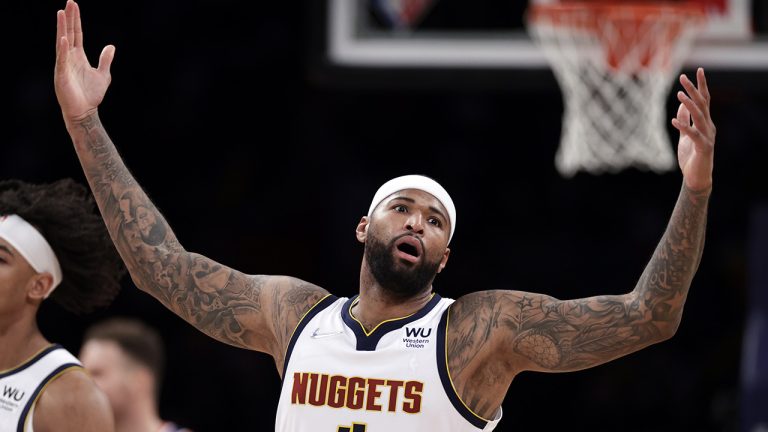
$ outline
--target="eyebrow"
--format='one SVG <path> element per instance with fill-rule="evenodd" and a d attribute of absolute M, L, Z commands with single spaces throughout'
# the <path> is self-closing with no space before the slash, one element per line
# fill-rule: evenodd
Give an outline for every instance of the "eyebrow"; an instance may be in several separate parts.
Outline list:
<path fill-rule="evenodd" d="M 446 221 L 450 220 L 445 216 L 443 212 L 437 208 L 432 206 L 429 206 L 429 208 L 432 212 L 437 213 L 440 217 Z M 396 196 L 398 197 L 394 197 L 391 201 L 398 200 L 403 200 L 412 203 L 416 203 L 416 200 L 412 198 L 408 197 L 400 196 Z"/>

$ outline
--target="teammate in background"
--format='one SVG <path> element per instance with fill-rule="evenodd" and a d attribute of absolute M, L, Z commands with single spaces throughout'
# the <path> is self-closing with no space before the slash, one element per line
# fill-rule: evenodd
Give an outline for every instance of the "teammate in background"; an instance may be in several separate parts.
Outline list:
<path fill-rule="evenodd" d="M 116 432 L 191 432 L 159 417 L 158 406 L 165 361 L 163 342 L 160 336 L 154 329 L 135 319 L 113 318 L 94 325 L 87 330 L 79 357 L 84 367 L 107 396 L 111 405 L 114 416 Z"/>
<path fill-rule="evenodd" d="M 38 328 L 36 319 L 41 303 L 48 297 L 75 314 L 87 313 L 109 304 L 120 290 L 119 280 L 125 269 L 95 208 L 93 198 L 85 187 L 67 179 L 48 184 L 30 184 L 15 180 L 0 181 L 0 391 L 0 431 L 85 431 L 104 432 L 113 430 L 112 414 L 107 399 L 83 370 L 77 359 L 60 345 L 49 342 Z"/>
<path fill-rule="evenodd" d="M 65 124 L 109 230 L 137 286 L 152 295 L 193 326 L 222 342 L 271 354 L 283 379 L 276 423 L 278 431 L 361 432 L 433 430 L 446 431 L 492 430 L 501 417 L 501 403 L 515 376 L 522 371 L 565 372 L 596 366 L 672 337 L 680 324 L 683 307 L 703 250 L 708 198 L 711 192 L 715 128 L 709 114 L 709 94 L 703 70 L 697 70 L 697 85 L 681 75 L 680 107 L 673 124 L 680 132 L 678 158 L 683 177 L 682 189 L 665 233 L 635 288 L 627 293 L 561 301 L 543 294 L 506 290 L 473 292 L 454 301 L 433 293 L 432 282 L 450 258 L 448 245 L 456 227 L 456 210 L 448 193 L 433 180 L 423 176 L 403 176 L 387 182 L 378 191 L 356 229 L 356 237 L 364 246 L 358 297 L 336 299 L 323 288 L 289 276 L 246 275 L 182 247 L 171 228 L 129 172 L 100 121 L 97 109 L 111 81 L 110 67 L 116 49 L 110 45 L 102 51 L 97 68 L 92 68 L 85 57 L 79 8 L 72 0 L 58 15 L 55 87 Z M 151 223 L 142 228 L 132 216 L 139 207 L 152 212 Z M 153 236 L 135 235 L 153 231 Z"/>

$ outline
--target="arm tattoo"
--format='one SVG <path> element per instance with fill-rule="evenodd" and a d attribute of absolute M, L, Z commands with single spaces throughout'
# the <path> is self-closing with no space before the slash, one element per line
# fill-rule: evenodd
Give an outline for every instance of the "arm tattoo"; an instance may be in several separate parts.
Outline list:
<path fill-rule="evenodd" d="M 577 370 L 601 364 L 672 336 L 678 327 L 689 288 L 700 261 L 704 243 L 707 204 L 710 191 L 692 192 L 684 186 L 665 233 L 632 293 L 562 301 L 543 295 L 511 291 L 487 291 L 470 294 L 458 300 L 451 308 L 449 336 L 449 367 L 452 374 L 476 373 L 477 365 L 488 363 L 484 353 L 507 352 L 511 370 L 519 371 L 526 369 L 553 371 Z"/>
<path fill-rule="evenodd" d="M 314 285 L 303 282 L 296 282 L 291 289 L 278 289 L 273 297 L 272 316 L 272 326 L 275 330 L 276 346 L 273 355 L 278 370 L 282 377 L 283 362 L 290 339 L 298 323 L 308 310 L 328 294 Z"/>
<path fill-rule="evenodd" d="M 321 288 L 287 277 L 255 276 L 242 274 L 205 257 L 183 249 L 167 222 L 137 183 L 124 164 L 95 113 L 69 129 L 78 155 L 110 234 L 136 285 L 156 298 L 181 317 L 202 331 L 219 340 L 239 347 L 257 349 L 275 354 L 281 352 L 298 320 L 325 293 Z M 269 323 L 262 308 L 273 307 L 265 302 L 271 298 L 275 305 Z"/>

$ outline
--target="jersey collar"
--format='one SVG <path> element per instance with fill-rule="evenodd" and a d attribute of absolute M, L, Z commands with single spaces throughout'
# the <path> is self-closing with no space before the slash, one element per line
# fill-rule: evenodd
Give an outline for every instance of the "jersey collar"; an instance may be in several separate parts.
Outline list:
<path fill-rule="evenodd" d="M 351 329 L 355 335 L 356 339 L 356 349 L 359 351 L 375 351 L 377 345 L 380 339 L 386 334 L 390 332 L 401 328 L 406 325 L 423 317 L 431 311 L 439 302 L 441 298 L 438 294 L 433 293 L 431 298 L 426 305 L 416 312 L 408 316 L 386 320 L 382 322 L 369 332 L 365 330 L 364 326 L 354 316 L 351 311 L 353 307 L 359 300 L 359 295 L 354 296 L 346 301 L 342 308 L 342 318 L 347 327 Z"/>

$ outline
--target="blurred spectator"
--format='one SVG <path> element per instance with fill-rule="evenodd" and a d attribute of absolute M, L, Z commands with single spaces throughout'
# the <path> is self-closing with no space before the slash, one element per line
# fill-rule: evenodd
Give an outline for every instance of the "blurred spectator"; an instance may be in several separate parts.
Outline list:
<path fill-rule="evenodd" d="M 171 421 L 160 419 L 158 404 L 165 360 L 163 342 L 159 334 L 152 328 L 137 320 L 125 318 L 113 318 L 96 324 L 87 330 L 80 354 L 81 362 L 102 390 L 106 393 L 114 412 L 116 432 L 192 432 L 188 429 L 182 428 Z"/>

